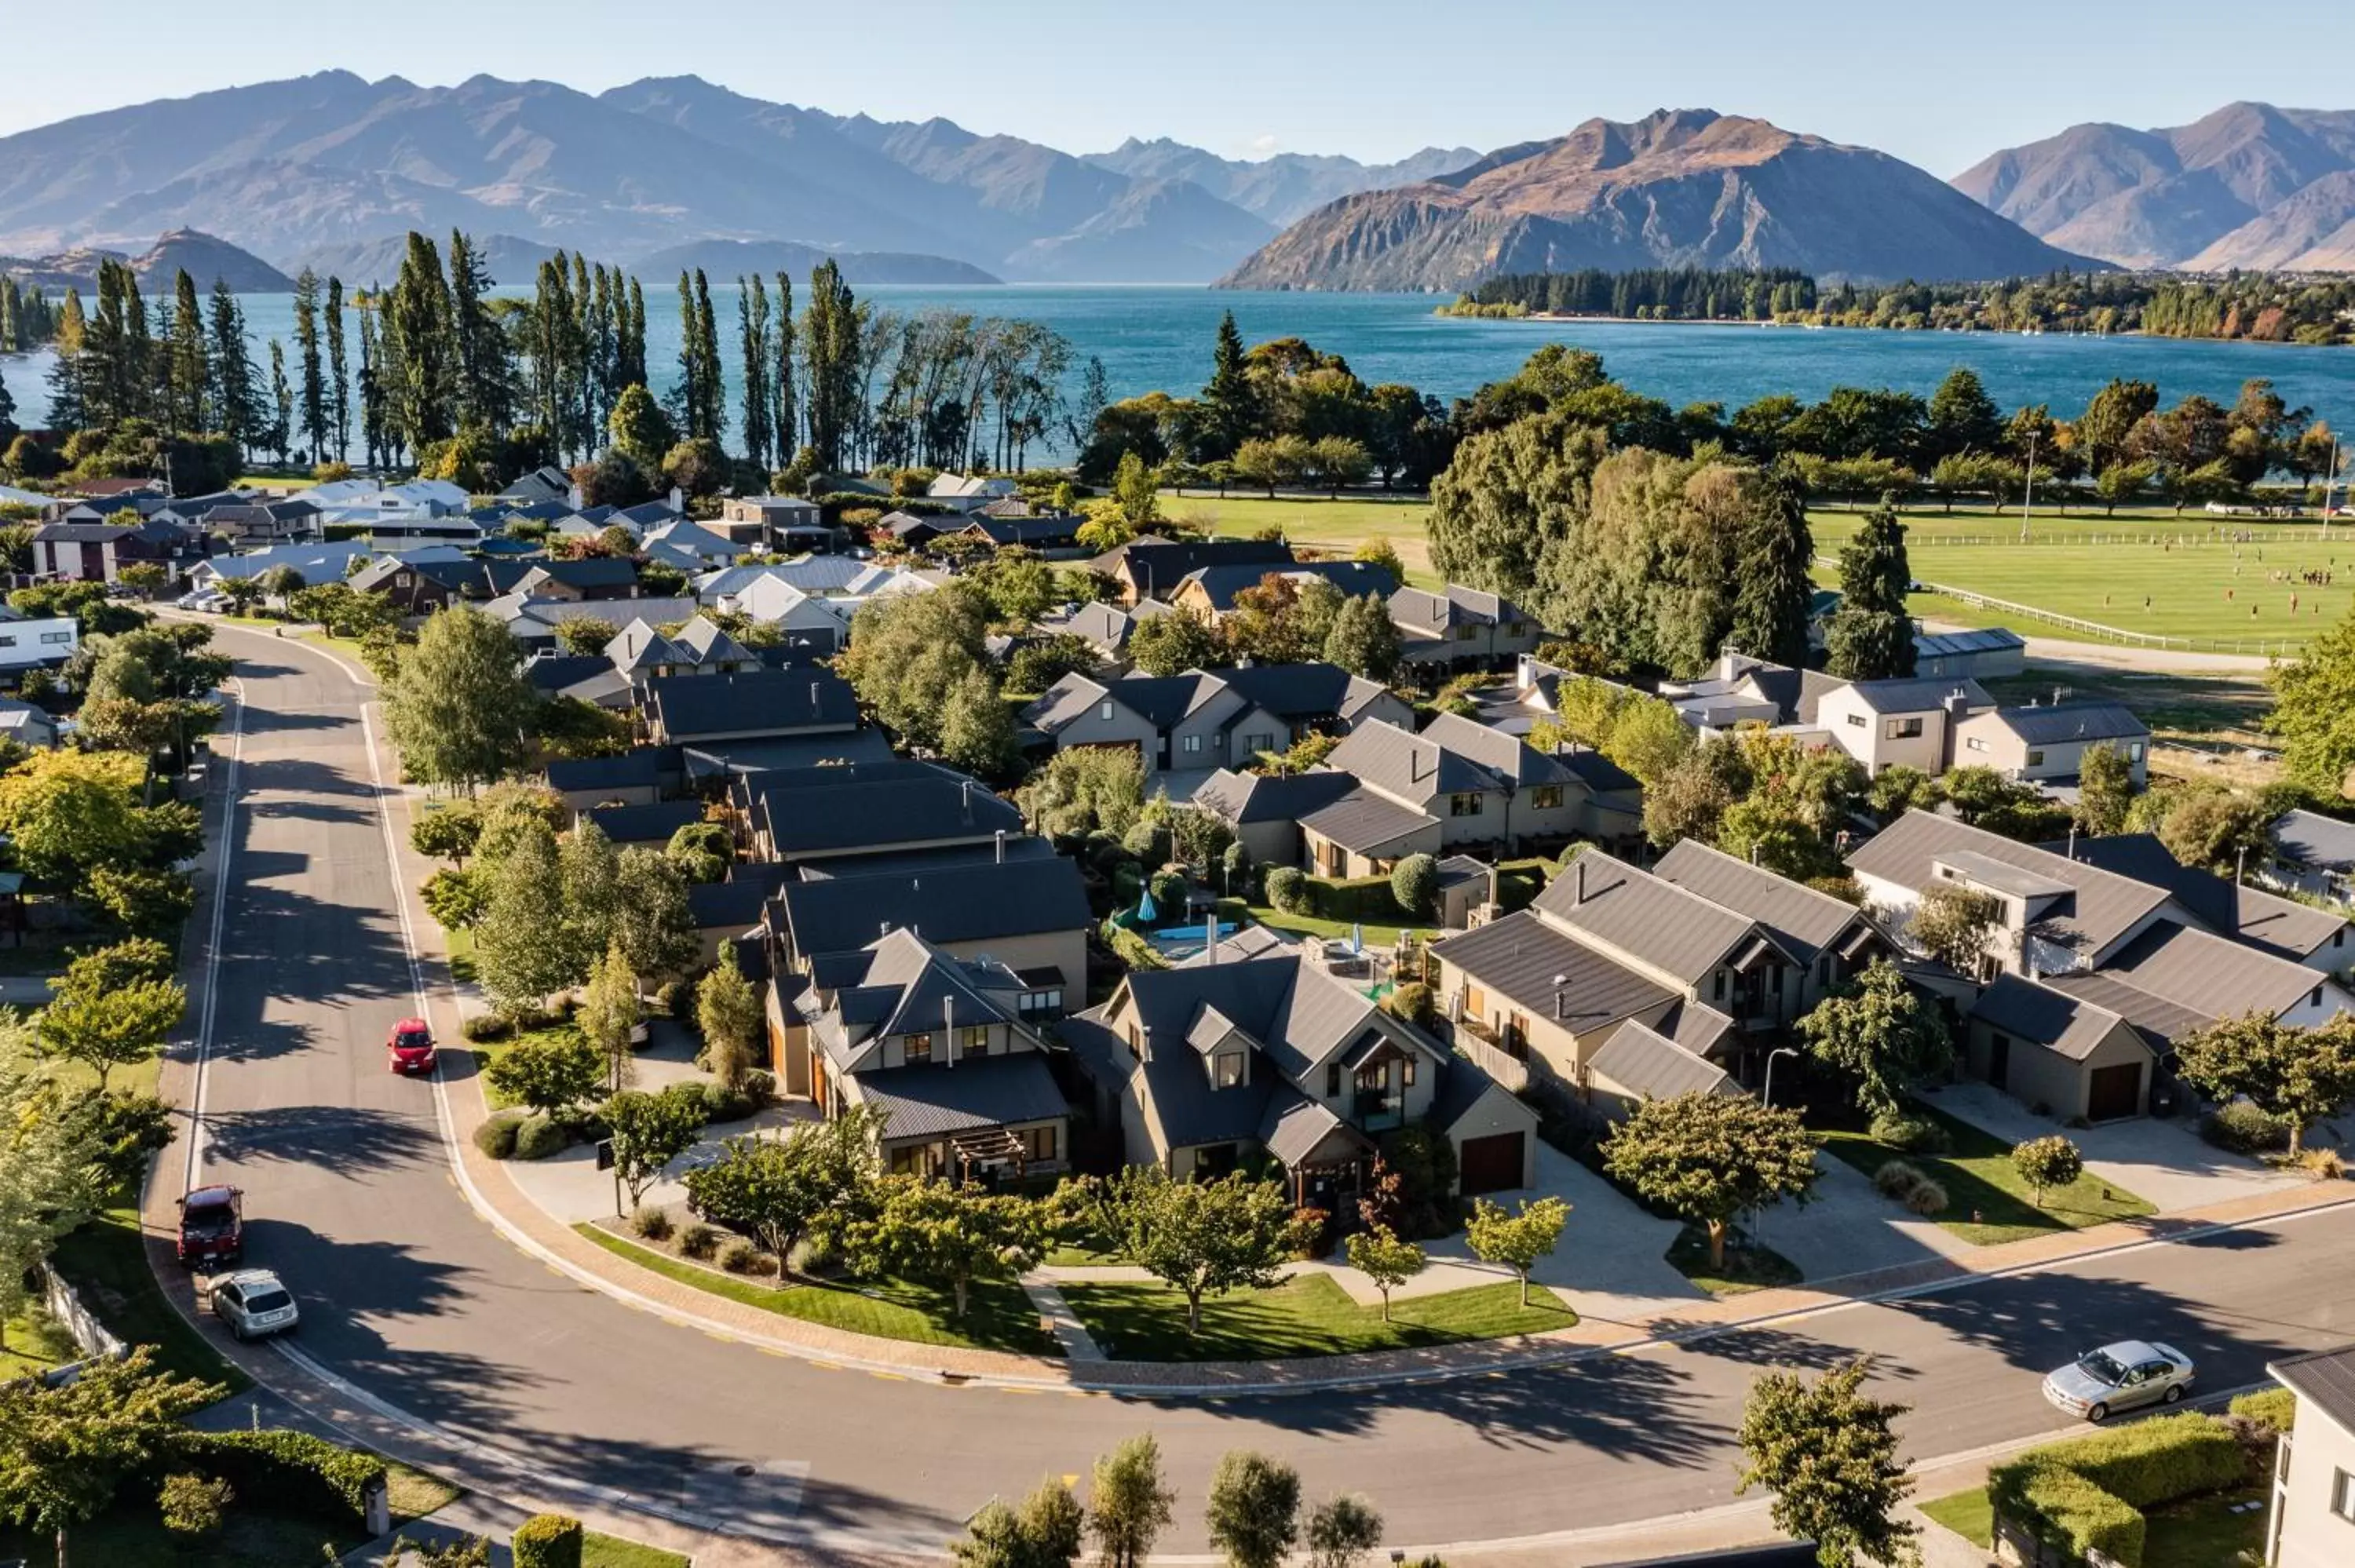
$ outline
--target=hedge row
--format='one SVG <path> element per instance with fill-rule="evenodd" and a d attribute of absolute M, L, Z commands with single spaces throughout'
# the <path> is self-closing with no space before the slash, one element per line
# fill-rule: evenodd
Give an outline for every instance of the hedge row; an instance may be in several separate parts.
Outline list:
<path fill-rule="evenodd" d="M 1341 879 L 1305 874 L 1301 883 L 1309 906 L 1306 912 L 1323 919 L 1394 925 L 1410 923 L 1399 908 L 1391 892 L 1391 878 L 1386 874 L 1379 876 Z"/>
<path fill-rule="evenodd" d="M 2247 1455 L 2230 1425 L 2205 1414 L 2183 1413 L 2040 1447 L 1990 1471 L 1988 1491 L 1998 1517 L 2014 1520 L 2043 1539 L 2082 1556 L 2094 1549 L 2131 1568 L 2143 1562 L 2144 1510 L 2179 1499 L 2234 1489 L 2248 1480 Z"/>
<path fill-rule="evenodd" d="M 2024 1459 L 1991 1471 L 1988 1490 L 1996 1517 L 2018 1520 L 2041 1539 L 2067 1552 L 2081 1563 L 2095 1551 L 2127 1568 L 2139 1568 L 2145 1552 L 2146 1519 L 2140 1510 L 2080 1475 L 2056 1467 L 2031 1465 Z"/>
<path fill-rule="evenodd" d="M 332 1524 L 365 1525 L 368 1491 L 386 1481 L 387 1467 L 382 1459 L 299 1431 L 274 1429 L 260 1431 L 186 1432 L 179 1439 L 168 1468 L 190 1464 L 212 1476 L 228 1480 L 240 1498 L 269 1500 L 272 1507 L 313 1517 Z"/>

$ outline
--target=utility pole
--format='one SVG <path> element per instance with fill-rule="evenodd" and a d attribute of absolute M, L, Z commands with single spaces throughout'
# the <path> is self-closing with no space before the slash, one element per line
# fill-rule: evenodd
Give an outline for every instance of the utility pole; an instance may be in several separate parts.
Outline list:
<path fill-rule="evenodd" d="M 2038 431 L 2031 427 L 2030 433 L 2020 535 L 2020 542 L 2027 543 L 2030 537 L 2030 521 L 2032 511 L 2033 488 Z"/>

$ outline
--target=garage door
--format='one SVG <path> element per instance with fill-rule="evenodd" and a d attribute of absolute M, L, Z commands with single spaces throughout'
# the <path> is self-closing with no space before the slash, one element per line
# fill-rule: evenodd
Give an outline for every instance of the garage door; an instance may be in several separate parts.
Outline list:
<path fill-rule="evenodd" d="M 2141 1065 L 2132 1063 L 2094 1069 L 2090 1077 L 2087 1118 L 2095 1121 L 2137 1116 L 2140 1110 Z"/>
<path fill-rule="evenodd" d="M 1465 1139 L 1460 1151 L 1460 1191 L 1465 1197 L 1516 1188 L 1522 1184 L 1526 1133 L 1518 1132 Z"/>

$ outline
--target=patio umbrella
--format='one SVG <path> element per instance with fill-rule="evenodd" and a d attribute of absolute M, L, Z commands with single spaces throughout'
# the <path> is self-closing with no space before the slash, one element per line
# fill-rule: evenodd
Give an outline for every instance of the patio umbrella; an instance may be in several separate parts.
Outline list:
<path fill-rule="evenodd" d="M 1135 918 L 1139 924 L 1147 924 L 1158 919 L 1158 913 L 1148 885 L 1142 893 L 1135 913 Z"/>
<path fill-rule="evenodd" d="M 1353 922 L 1349 938 L 1349 949 L 1352 957 L 1362 956 L 1364 949 L 1362 926 L 1360 922 Z"/>

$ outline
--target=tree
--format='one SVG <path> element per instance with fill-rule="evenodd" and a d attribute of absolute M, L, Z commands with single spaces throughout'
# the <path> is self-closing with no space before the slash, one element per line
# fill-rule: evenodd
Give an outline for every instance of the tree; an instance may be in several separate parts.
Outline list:
<path fill-rule="evenodd" d="M 1142 1568 L 1160 1534 L 1174 1521 L 1175 1491 L 1163 1481 L 1157 1441 L 1148 1433 L 1124 1440 L 1112 1453 L 1096 1457 L 1092 1469 L 1087 1528 L 1100 1549 L 1102 1568 Z"/>
<path fill-rule="evenodd" d="M 1814 584 L 1810 576 L 1815 549 L 1807 520 L 1805 489 L 1789 474 L 1780 473 L 1743 522 L 1738 546 L 1738 579 L 1733 599 L 1731 639 L 1733 648 L 1753 657 L 1796 669 L 1807 663 Z"/>
<path fill-rule="evenodd" d="M 1891 499 L 1885 497 L 1842 549 L 1839 559 L 1842 599 L 1827 630 L 1828 672 L 1847 680 L 1870 680 L 1911 676 L 1914 669 L 1913 626 L 1906 607 L 1912 577 L 1904 544 L 1905 530 Z"/>
<path fill-rule="evenodd" d="M 2030 1185 L 2039 1209 L 2044 1206 L 2044 1193 L 2050 1189 L 2068 1186 L 2083 1173 L 2083 1159 L 2077 1146 L 2067 1138 L 2057 1134 L 2021 1141 L 2010 1150 L 2011 1162 L 2019 1176 Z"/>
<path fill-rule="evenodd" d="M 1223 1455 L 1211 1480 L 1205 1510 L 1206 1531 L 1211 1545 L 1221 1552 L 1231 1568 L 1280 1568 L 1298 1537 L 1299 1478 L 1292 1467 L 1250 1450 L 1234 1450 Z"/>
<path fill-rule="evenodd" d="M 773 1139 L 741 1137 L 727 1139 L 718 1159 L 687 1173 L 686 1183 L 691 1208 L 708 1219 L 757 1238 L 779 1261 L 781 1279 L 791 1267 L 793 1251 L 820 1216 L 846 1211 L 873 1180 L 876 1142 L 883 1122 L 865 1107 L 854 1107 L 838 1118 L 811 1126 L 788 1128 Z"/>
<path fill-rule="evenodd" d="M 182 1379 L 153 1366 L 154 1349 L 142 1344 L 122 1358 L 91 1360 L 75 1381 L 52 1387 L 37 1378 L 0 1383 L 0 1515 L 22 1528 L 53 1536 L 59 1568 L 68 1568 L 70 1531 L 106 1511 L 121 1484 L 171 1452 L 181 1431 L 181 1417 L 226 1395 L 226 1387 Z"/>
<path fill-rule="evenodd" d="M 504 1098 L 525 1105 L 539 1114 L 552 1116 L 595 1095 L 606 1078 L 606 1065 L 595 1047 L 581 1034 L 569 1033 L 551 1039 L 521 1041 L 495 1054 L 484 1070 L 485 1080 Z"/>
<path fill-rule="evenodd" d="M 2302 658 L 2271 668 L 2266 677 L 2275 693 L 2275 706 L 2266 723 L 2270 730 L 2283 739 L 2285 761 L 2293 779 L 2329 799 L 2346 799 L 2350 771 L 2355 771 L 2355 614 L 2350 614 L 2308 642 Z"/>
<path fill-rule="evenodd" d="M 2307 1029 L 2254 1011 L 2177 1038 L 2178 1076 L 2203 1096 L 2220 1104 L 2242 1097 L 2288 1126 L 2290 1154 L 2299 1153 L 2306 1128 L 2314 1122 L 2337 1115 L 2355 1096 L 2355 1015 L 2340 1013 L 2323 1025 Z"/>
<path fill-rule="evenodd" d="M 1412 1242 L 1401 1239 L 1387 1227 L 1352 1233 L 1344 1243 L 1349 1265 L 1367 1276 L 1380 1292 L 1384 1322 L 1390 1321 L 1390 1293 L 1423 1271 L 1429 1262 L 1422 1248 Z"/>
<path fill-rule="evenodd" d="M 1881 959 L 1870 965 L 1860 977 L 1822 1001 L 1798 1022 L 1813 1058 L 1855 1083 L 1858 1104 L 1869 1116 L 1897 1112 L 1911 1085 L 1945 1070 L 1954 1061 L 1953 1041 L 1942 1012 L 1909 985 L 1894 965 Z"/>
<path fill-rule="evenodd" d="M 429 617 L 385 693 L 389 732 L 410 778 L 421 783 L 454 786 L 468 793 L 511 772 L 522 760 L 538 696 L 524 674 L 521 649 L 504 625 L 474 609 L 456 605 Z"/>
<path fill-rule="evenodd" d="M 1606 757 L 1648 785 L 1663 777 L 1696 747 L 1695 733 L 1670 705 L 1656 697 L 1640 696 L 1621 705 L 1614 717 L 1608 736 L 1599 747 Z"/>
<path fill-rule="evenodd" d="M 2279 806 L 2265 794 L 2244 795 L 2222 788 L 2187 787 L 2169 791 L 2157 832 L 2169 853 L 2181 863 L 2237 877 L 2243 856 L 2264 857 L 2271 850 L 2270 825 L 2279 814 Z"/>
<path fill-rule="evenodd" d="M 1377 595 L 1371 594 L 1344 599 L 1335 613 L 1333 623 L 1321 646 L 1323 660 L 1368 679 L 1387 683 L 1397 672 L 1401 657 L 1399 635 L 1388 608 Z"/>
<path fill-rule="evenodd" d="M 2113 835 L 2124 831 L 2135 792 L 2131 766 L 2122 750 L 2107 742 L 2087 747 L 2081 758 L 2079 798 L 2073 812 L 2080 830 L 2091 836 Z"/>
<path fill-rule="evenodd" d="M 1977 977 L 1990 955 L 1990 942 L 2002 929 L 2003 907 L 2000 899 L 1978 890 L 1940 884 L 1926 888 L 1905 928 L 1905 935 L 1925 955 L 1968 977 Z"/>
<path fill-rule="evenodd" d="M 634 1065 L 631 1059 L 633 1037 L 645 1018 L 635 980 L 617 941 L 613 941 L 591 968 L 582 1001 L 574 1019 L 577 1025 L 608 1066 L 610 1086 L 618 1092 L 634 1077 Z"/>
<path fill-rule="evenodd" d="M 713 1075 L 729 1087 L 740 1087 L 750 1066 L 762 1026 L 761 1000 L 741 971 L 734 943 L 722 943 L 719 961 L 696 987 L 697 1023 L 705 1043 L 706 1059 Z"/>
<path fill-rule="evenodd" d="M 410 842 L 415 853 L 430 858 L 450 860 L 463 871 L 466 858 L 474 853 L 482 830 L 482 814 L 473 803 L 457 802 L 418 819 L 411 827 Z"/>
<path fill-rule="evenodd" d="M 6 1324 L 25 1310 L 31 1293 L 27 1286 L 33 1270 L 45 1262 L 55 1241 L 76 1229 L 104 1202 L 91 1120 L 63 1114 L 57 1087 L 28 1072 L 0 1063 L 0 1350 L 5 1350 Z M 5 1038 L 0 1048 L 14 1056 L 17 1042 Z M 23 1026 L 11 1021 L 5 1027 L 8 1035 L 20 1035 Z"/>
<path fill-rule="evenodd" d="M 135 809 L 144 769 L 139 759 L 125 755 L 59 750 L 37 753 L 0 775 L 0 831 L 10 834 L 16 865 L 41 885 L 67 890 L 85 882 L 92 868 L 131 863 L 141 858 L 145 849 L 142 818 Z"/>
<path fill-rule="evenodd" d="M 1485 1261 L 1512 1267 L 1519 1283 L 1519 1305 L 1528 1307 L 1529 1271 L 1554 1250 L 1569 1215 L 1570 1204 L 1551 1196 L 1522 1201 L 1512 1213 L 1484 1198 L 1476 1200 L 1475 1213 L 1466 1228 L 1467 1241 L 1476 1255 Z"/>
<path fill-rule="evenodd" d="M 1050 1478 L 1046 1479 L 1015 1510 L 994 1499 L 975 1514 L 968 1525 L 966 1537 L 951 1547 L 954 1560 L 965 1568 L 1068 1568 L 1082 1550 L 1084 1512 L 1067 1487 Z"/>
<path fill-rule="evenodd" d="M 1374 471 L 1374 460 L 1363 443 L 1348 436 L 1327 435 L 1312 441 L 1309 446 L 1304 477 L 1311 477 L 1327 490 L 1329 499 L 1337 500 L 1338 489 L 1362 485 Z"/>
<path fill-rule="evenodd" d="M 1363 1497 L 1344 1492 L 1329 1499 L 1312 1509 L 1305 1534 L 1309 1555 L 1309 1568 L 1356 1568 L 1380 1546 L 1383 1534 L 1383 1519 Z"/>
<path fill-rule="evenodd" d="M 1934 455 L 1992 451 L 2003 437 L 2001 414 L 1975 370 L 1959 366 L 1947 373 L 1928 402 L 1928 438 Z"/>
<path fill-rule="evenodd" d="M 1764 1106 L 1745 1097 L 1720 1097 L 1693 1092 L 1665 1099 L 1646 1100 L 1613 1131 L 1603 1146 L 1605 1172 L 1648 1200 L 1706 1229 L 1712 1267 L 1723 1267 L 1725 1234 L 1735 1216 L 1790 1197 L 1804 1204 L 1817 1177 L 1815 1143 L 1794 1109 Z"/>
<path fill-rule="evenodd" d="M 81 1065 L 96 1075 L 100 1093 L 106 1092 L 112 1069 L 142 1064 L 158 1052 L 186 1013 L 186 992 L 176 980 L 144 980 L 93 992 L 77 988 L 57 991 L 37 1020 L 36 1027 L 44 1053 Z"/>
<path fill-rule="evenodd" d="M 1393 868 L 1390 878 L 1392 899 L 1410 921 L 1430 918 L 1438 886 L 1437 861 L 1427 853 L 1418 853 L 1401 858 Z"/>
<path fill-rule="evenodd" d="M 610 1096 L 598 1113 L 609 1130 L 615 1170 L 626 1190 L 633 1209 L 640 1203 L 645 1190 L 659 1179 L 671 1161 L 695 1146 L 707 1119 L 700 1101 L 685 1097 L 625 1089 Z"/>
<path fill-rule="evenodd" d="M 1299 1246 L 1302 1227 L 1278 1182 L 1254 1182 L 1238 1171 L 1214 1181 L 1176 1181 L 1158 1165 L 1127 1167 L 1104 1190 L 1105 1226 L 1128 1258 L 1187 1297 L 1188 1336 L 1199 1334 L 1201 1297 L 1208 1291 L 1271 1287 L 1278 1281 L 1281 1266 Z"/>
<path fill-rule="evenodd" d="M 558 870 L 570 971 L 575 979 L 589 977 L 613 943 L 622 904 L 618 851 L 592 819 L 583 819 L 560 840 L 558 852 Z"/>
<path fill-rule="evenodd" d="M 617 867 L 617 902 L 611 927 L 611 938 L 618 943 L 633 974 L 644 980 L 679 973 L 696 961 L 701 948 L 685 881 L 674 863 L 660 851 L 645 845 L 633 845 L 621 851 Z"/>
<path fill-rule="evenodd" d="M 942 760 L 961 770 L 986 777 L 1001 775 L 1012 768 L 1018 754 L 1019 741 L 1013 714 L 1000 696 L 997 683 L 986 665 L 973 662 L 944 693 L 939 718 L 938 754 Z"/>
<path fill-rule="evenodd" d="M 883 1177 L 870 1213 L 851 1219 L 841 1230 L 845 1252 L 854 1271 L 869 1276 L 886 1274 L 945 1282 L 953 1291 L 955 1318 L 965 1316 L 971 1285 L 977 1280 L 1011 1279 L 1028 1267 L 1045 1251 L 1046 1216 L 1038 1201 L 1017 1194 L 991 1194 L 972 1182 L 958 1187 L 925 1176 Z"/>
<path fill-rule="evenodd" d="M 1796 1372 L 1772 1372 L 1756 1380 L 1747 1396 L 1738 1438 L 1742 1454 L 1738 1491 L 1762 1486 L 1774 1495 L 1770 1517 L 1786 1536 L 1815 1542 L 1822 1568 L 1851 1568 L 1859 1559 L 1894 1568 L 1916 1568 L 1921 1560 L 1917 1526 L 1895 1515 L 1914 1485 L 1899 1450 L 1893 1422 L 1909 1407 L 1866 1398 L 1859 1393 L 1871 1359 L 1860 1357 L 1810 1382 Z"/>
<path fill-rule="evenodd" d="M 1202 457 L 1213 459 L 1231 456 L 1245 440 L 1260 429 L 1262 418 L 1258 387 L 1248 372 L 1244 347 L 1231 312 L 1224 313 L 1214 343 L 1212 376 L 1203 388 L 1200 399 L 1205 411 Z"/>
<path fill-rule="evenodd" d="M 1232 662 L 1218 628 L 1181 610 L 1137 620 L 1130 633 L 1128 653 L 1136 670 L 1147 675 L 1170 676 L 1196 669 L 1209 669 Z"/>
<path fill-rule="evenodd" d="M 580 974 L 567 930 L 555 840 L 543 821 L 533 820 L 518 825 L 494 863 L 485 867 L 491 885 L 487 906 L 474 930 L 480 980 L 495 1008 L 506 1018 L 517 1018 L 540 1007 L 549 994 L 571 983 Z M 486 830 L 485 860 L 491 836 Z"/>

